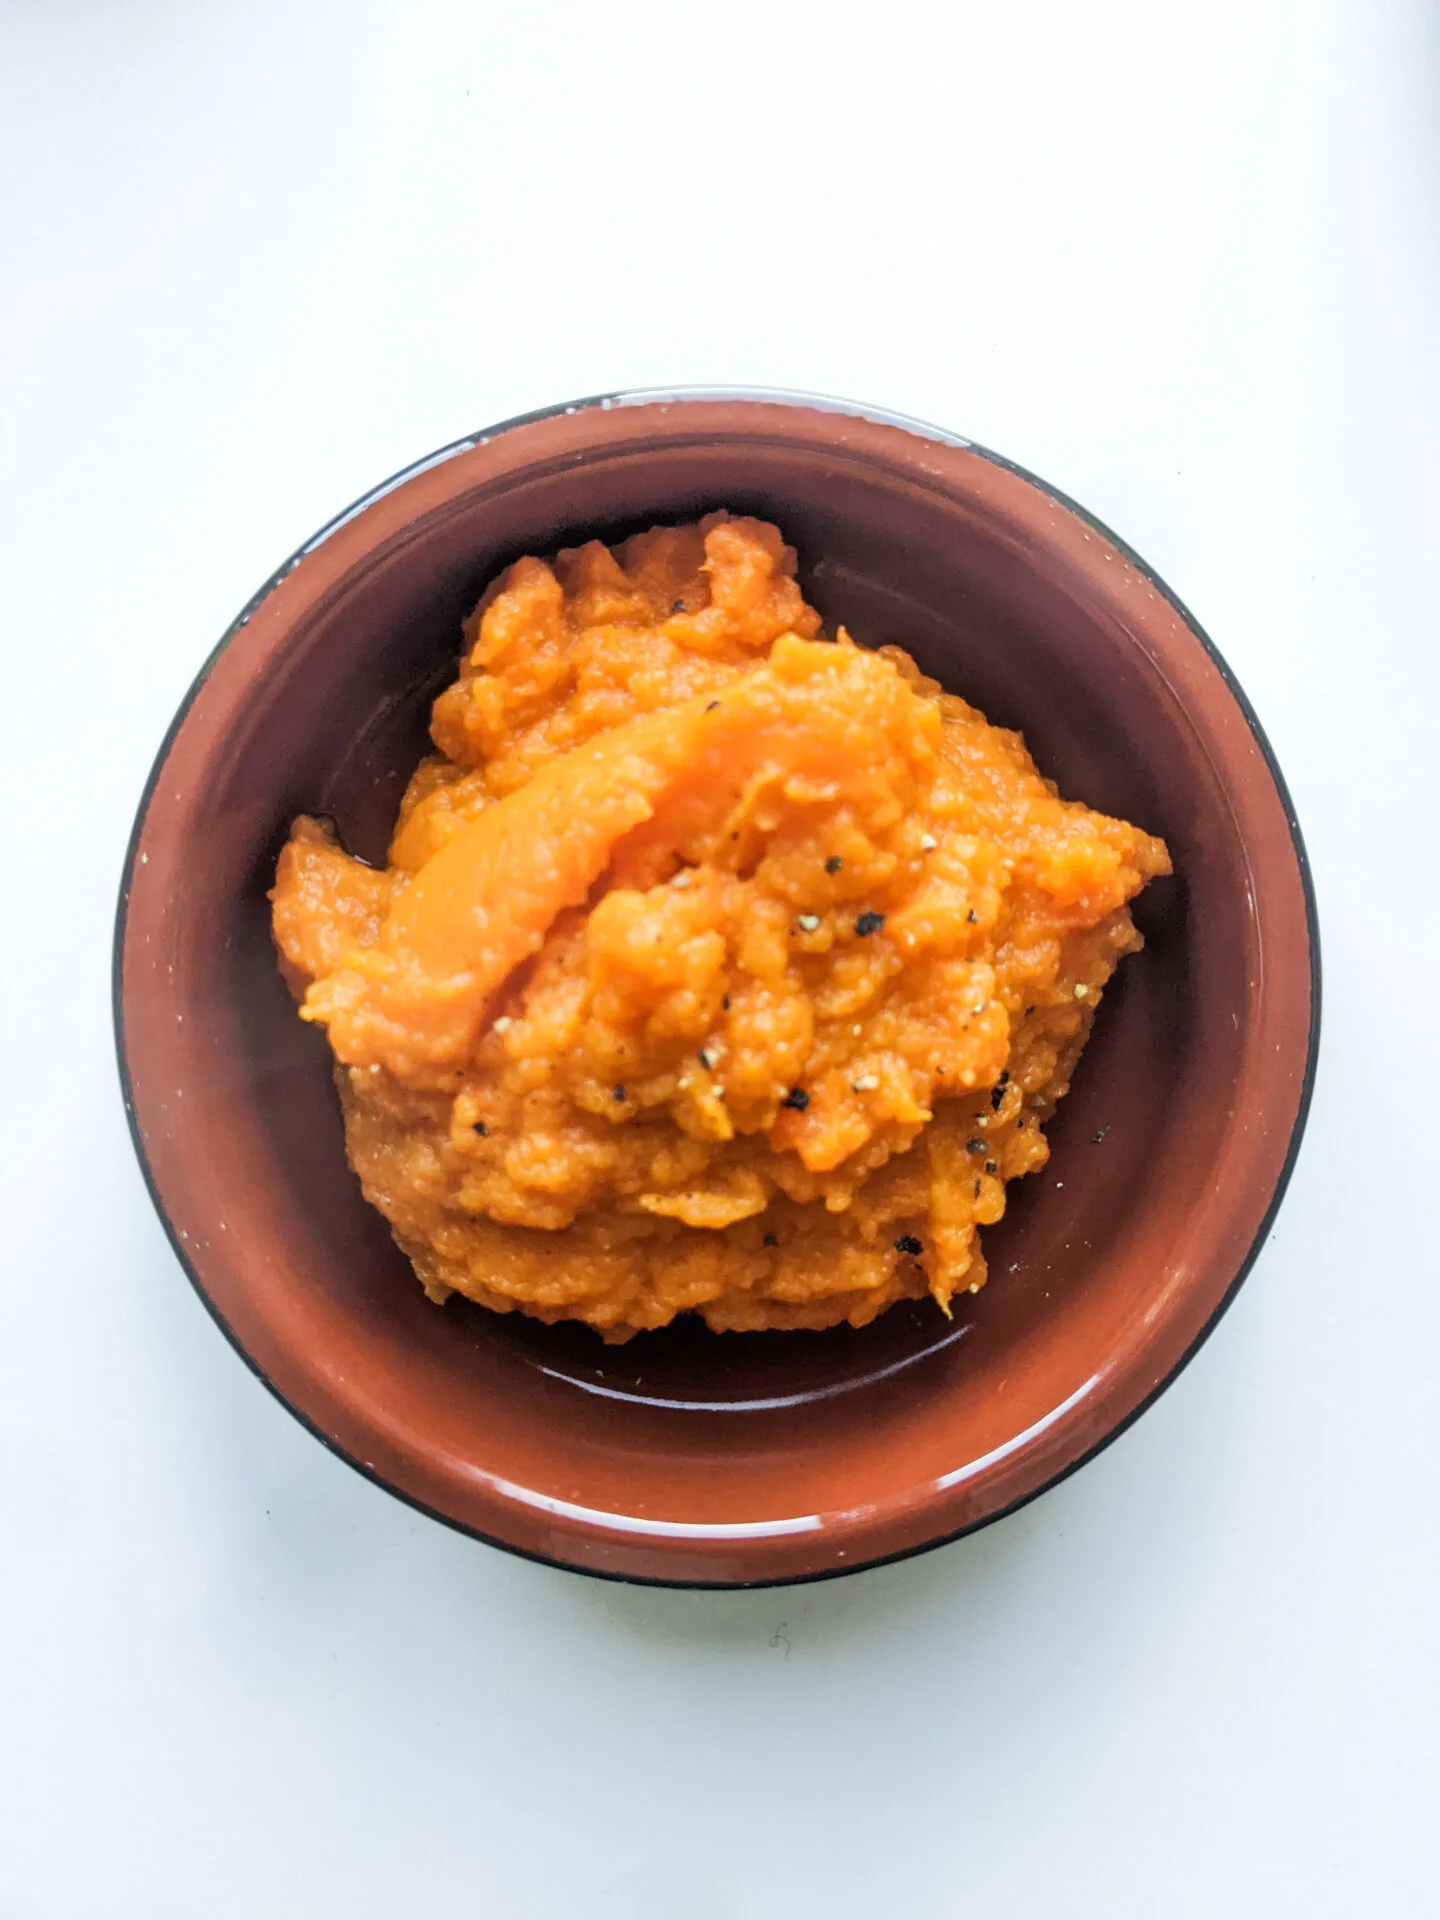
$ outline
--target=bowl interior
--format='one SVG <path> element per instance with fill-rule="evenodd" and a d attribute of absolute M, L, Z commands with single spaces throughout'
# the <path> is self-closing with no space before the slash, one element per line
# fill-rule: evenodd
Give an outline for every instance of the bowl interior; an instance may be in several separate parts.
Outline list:
<path fill-rule="evenodd" d="M 1212 752 L 1167 671 L 1101 582 L 977 492 L 782 434 L 639 434 L 456 488 L 353 552 L 295 617 L 276 590 L 222 655 L 162 769 L 138 845 L 152 857 L 162 952 L 126 953 L 127 1045 L 141 1131 L 162 1202 L 209 1299 L 254 1361 L 325 1435 L 425 1504 L 493 1535 L 497 1500 L 530 1515 L 513 1542 L 560 1559 L 675 1578 L 747 1578 L 746 1536 L 820 1533 L 834 1517 L 905 1516 L 948 1488 L 952 1527 L 983 1515 L 987 1466 L 1093 1392 L 1122 1355 L 1151 1339 L 1184 1277 L 1188 1228 L 1207 1204 L 1254 1031 L 1260 941 L 1246 841 Z M 460 621 L 496 570 L 518 555 L 692 517 L 719 505 L 773 519 L 800 553 L 804 588 L 826 617 L 867 643 L 896 642 L 995 721 L 1019 728 L 1059 789 L 1167 838 L 1178 877 L 1151 886 L 1136 911 L 1148 945 L 1119 969 L 1071 1092 L 1050 1128 L 1050 1167 L 1011 1188 L 1007 1218 L 984 1236 L 992 1283 L 945 1319 L 931 1303 L 899 1307 L 862 1332 L 717 1337 L 687 1323 L 610 1348 L 586 1330 L 427 1302 L 348 1169 L 323 1037 L 301 1025 L 275 967 L 265 895 L 289 821 L 301 810 L 330 815 L 353 852 L 381 859 L 401 789 L 425 745 L 429 701 L 455 671 Z M 620 1541 L 577 1549 L 575 1525 L 598 1512 Z M 626 1558 L 625 1534 L 659 1531 L 654 1565 Z M 175 1094 L 146 1082 L 152 1028 Z M 1056 523 L 1079 526 L 1063 504 L 1045 502 Z M 1192 1339 L 1219 1299 L 1197 1305 Z M 1157 1348 L 1157 1379 L 1178 1356 Z"/>

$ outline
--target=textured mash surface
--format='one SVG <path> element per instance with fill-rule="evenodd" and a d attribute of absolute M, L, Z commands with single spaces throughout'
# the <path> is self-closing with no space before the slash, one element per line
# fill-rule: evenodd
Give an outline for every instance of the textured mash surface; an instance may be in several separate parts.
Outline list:
<path fill-rule="evenodd" d="M 352 1165 L 434 1299 L 457 1290 L 492 1308 L 587 1321 L 614 1340 L 696 1310 L 717 1330 L 862 1325 L 897 1299 L 978 1288 L 986 1274 L 977 1230 L 1003 1214 L 1006 1182 L 1045 1164 L 1043 1124 L 1066 1089 L 1110 972 L 1139 942 L 1126 903 L 1169 864 L 1163 842 L 1056 795 L 1014 735 L 922 677 L 904 653 L 825 640 L 794 579 L 794 556 L 773 527 L 717 513 L 698 524 L 515 563 L 467 621 L 460 676 L 434 705 L 432 756 L 410 781 L 383 874 L 349 857 L 317 821 L 297 820 L 272 891 L 275 937 L 305 1018 L 325 1023 L 335 1056 Z"/>

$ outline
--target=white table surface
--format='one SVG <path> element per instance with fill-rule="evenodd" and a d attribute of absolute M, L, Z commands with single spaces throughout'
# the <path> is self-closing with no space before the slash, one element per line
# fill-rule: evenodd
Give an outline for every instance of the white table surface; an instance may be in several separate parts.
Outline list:
<path fill-rule="evenodd" d="M 1427 0 L 648 5 L 12 0 L 0 10 L 0 194 L 5 887 L 0 1414 L 0 1920 L 877 1916 L 909 1920 L 1230 1920 L 1437 1915 L 1439 1493 L 1435 658 L 1440 632 L 1440 22 Z M 469 428 L 592 390 L 674 382 L 777 384 L 850 395 L 945 423 L 1039 471 L 1122 532 L 1196 609 L 1253 697 L 1291 782 L 1314 862 L 1325 937 L 1326 1028 L 1311 1130 L 1275 1234 L 1223 1326 L 1163 1402 L 1086 1471 L 1006 1523 L 916 1561 L 814 1588 L 712 1595 L 607 1586 L 510 1559 L 416 1516 L 315 1445 L 230 1353 L 169 1254 L 131 1158 L 112 1067 L 107 968 L 113 894 L 135 800 L 165 725 L 211 642 L 279 558 L 370 482 Z"/>

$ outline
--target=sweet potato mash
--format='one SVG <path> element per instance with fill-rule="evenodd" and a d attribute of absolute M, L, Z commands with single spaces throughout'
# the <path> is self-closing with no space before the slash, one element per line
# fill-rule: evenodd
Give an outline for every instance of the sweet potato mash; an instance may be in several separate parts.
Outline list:
<path fill-rule="evenodd" d="M 1003 1214 L 1006 1182 L 1045 1164 L 1044 1123 L 1065 1091 L 1115 963 L 1140 945 L 1126 903 L 1170 862 L 1159 839 L 1056 796 L 1020 740 L 923 677 L 905 653 L 824 638 L 795 581 L 795 556 L 772 526 L 719 513 L 695 524 L 516 562 L 467 621 L 460 675 L 433 707 L 434 745 L 405 793 L 384 872 L 354 860 L 315 819 L 297 820 L 272 892 L 274 934 L 305 1019 L 324 1024 L 334 1054 L 352 1165 L 434 1300 L 457 1291 L 493 1309 L 585 1321 L 615 1341 L 693 1310 L 716 1330 L 861 1326 L 898 1299 L 978 1289 L 986 1273 L 977 1230 Z"/>

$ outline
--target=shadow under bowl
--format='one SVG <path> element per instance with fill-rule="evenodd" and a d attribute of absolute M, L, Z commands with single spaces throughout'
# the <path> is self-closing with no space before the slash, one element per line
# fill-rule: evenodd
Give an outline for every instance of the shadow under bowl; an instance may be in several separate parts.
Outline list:
<path fill-rule="evenodd" d="M 134 1139 L 155 1201 L 190 1278 L 236 1347 L 292 1411 L 355 1466 L 425 1511 L 504 1547 L 592 1574 L 676 1584 L 739 1585 L 822 1577 L 922 1549 L 994 1519 L 1057 1481 L 1127 1426 L 1195 1351 L 1244 1276 L 1277 1207 L 1303 1128 L 1318 1029 L 1318 951 L 1303 849 L 1284 787 L 1255 718 L 1215 651 L 1176 599 L 1111 533 L 1028 474 L 943 432 L 837 402 L 717 393 L 614 395 L 509 423 L 422 460 L 331 523 L 268 581 L 224 638 L 176 717 L 143 798 L 123 883 L 116 947 L 117 1036 Z M 1060 790 L 1166 837 L 1177 870 L 1137 903 L 1147 949 L 1118 970 L 1070 1095 L 1048 1130 L 1053 1156 L 1043 1174 L 1011 1186 L 1006 1219 L 984 1235 L 992 1282 L 945 1319 L 931 1303 L 902 1305 L 862 1331 L 716 1336 L 689 1322 L 609 1348 L 587 1330 L 427 1301 L 348 1168 L 324 1036 L 300 1024 L 276 968 L 265 895 L 292 818 L 302 810 L 332 816 L 351 850 L 380 860 L 403 786 L 425 747 L 429 702 L 454 673 L 461 620 L 495 572 L 517 556 L 693 517 L 720 505 L 775 521 L 800 553 L 803 588 L 825 617 L 870 645 L 895 641 L 999 724 L 1017 727 Z"/>

